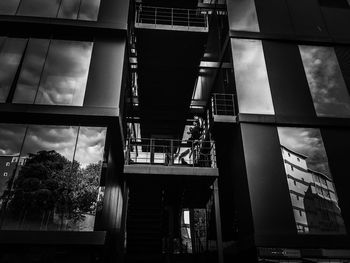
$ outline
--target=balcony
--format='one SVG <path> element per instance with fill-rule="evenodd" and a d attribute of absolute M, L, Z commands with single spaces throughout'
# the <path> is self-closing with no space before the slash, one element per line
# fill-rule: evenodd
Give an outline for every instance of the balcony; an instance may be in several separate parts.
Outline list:
<path fill-rule="evenodd" d="M 212 114 L 214 122 L 229 122 L 233 123 L 237 122 L 237 118 L 236 113 L 234 99 L 234 94 L 213 93 L 212 100 L 211 98 Z"/>
<path fill-rule="evenodd" d="M 216 162 L 215 145 L 213 141 L 195 140 L 196 141 L 184 140 L 158 139 L 146 139 L 128 139 L 126 144 L 125 155 L 124 173 L 141 174 L 160 174 L 187 175 L 210 176 L 218 176 L 218 170 L 216 167 Z"/>
<path fill-rule="evenodd" d="M 136 6 L 135 25 L 136 29 L 137 28 L 159 29 L 168 30 L 187 31 L 208 32 L 208 18 L 207 13 L 198 9 L 192 9 L 170 8 L 161 7 L 145 6 L 141 4 Z"/>

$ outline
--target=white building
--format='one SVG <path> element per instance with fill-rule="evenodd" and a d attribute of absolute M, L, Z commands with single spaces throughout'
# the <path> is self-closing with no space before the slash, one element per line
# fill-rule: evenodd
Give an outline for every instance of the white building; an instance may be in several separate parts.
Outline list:
<path fill-rule="evenodd" d="M 301 154 L 293 151 L 281 145 L 281 148 L 289 189 L 294 215 L 298 233 L 305 233 L 320 234 L 324 232 L 338 234 L 345 233 L 345 229 L 343 219 L 342 219 L 337 197 L 332 179 L 328 176 L 322 173 L 309 169 L 307 165 L 307 156 Z"/>

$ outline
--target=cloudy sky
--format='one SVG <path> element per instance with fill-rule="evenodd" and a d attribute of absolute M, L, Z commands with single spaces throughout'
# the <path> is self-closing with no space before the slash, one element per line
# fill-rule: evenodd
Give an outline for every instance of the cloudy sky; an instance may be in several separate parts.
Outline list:
<path fill-rule="evenodd" d="M 232 1 L 228 1 L 228 4 L 227 2 L 229 12 L 231 15 L 229 16 L 230 24 L 230 28 L 236 30 L 242 30 L 246 31 L 259 32 L 259 27 L 254 0 L 234 0 Z"/>
<path fill-rule="evenodd" d="M 30 153 L 35 153 L 41 150 L 54 150 L 64 156 L 69 160 L 72 161 L 77 137 L 79 132 L 75 157 L 76 160 L 84 167 L 90 163 L 95 163 L 103 159 L 106 132 L 106 128 L 98 127 L 81 127 L 78 132 L 78 127 L 64 126 L 47 126 L 31 125 L 28 129 L 25 141 L 24 142 L 21 156 L 26 156 Z M 0 124 L 0 154 L 5 155 L 19 153 L 21 148 L 26 128 L 26 126 L 24 125 Z"/>
<path fill-rule="evenodd" d="M 272 100 L 268 78 L 262 45 L 261 40 L 233 39 L 231 41 L 233 55 L 234 69 L 240 113 L 274 114 L 274 110 Z"/>
<path fill-rule="evenodd" d="M 309 168 L 316 171 L 321 172 L 331 177 L 330 170 L 328 164 L 328 160 L 322 139 L 321 134 L 319 129 L 311 128 L 298 128 L 282 127 L 278 127 L 278 132 L 281 145 L 282 145 L 296 152 L 304 155 L 308 157 L 306 160 Z"/>
<path fill-rule="evenodd" d="M 307 46 L 300 45 L 299 48 L 307 79 L 317 115 L 319 116 L 340 117 L 350 117 L 350 97 L 339 66 L 334 49 L 331 47 Z"/>

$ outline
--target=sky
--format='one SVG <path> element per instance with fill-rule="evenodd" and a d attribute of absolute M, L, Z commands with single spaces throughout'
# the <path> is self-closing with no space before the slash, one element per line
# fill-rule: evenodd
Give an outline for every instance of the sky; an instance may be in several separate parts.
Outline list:
<path fill-rule="evenodd" d="M 333 47 L 308 46 L 300 45 L 299 47 L 309 87 L 313 100 L 316 112 L 318 116 L 339 117 L 350 117 L 350 97 L 338 63 L 336 55 Z"/>
<path fill-rule="evenodd" d="M 72 162 L 76 141 L 77 143 L 77 147 L 75 155 L 75 159 L 80 163 L 82 167 L 86 167 L 90 163 L 95 163 L 103 160 L 103 156 L 106 132 L 106 128 L 98 127 L 80 127 L 78 141 L 77 141 L 78 127 L 66 126 L 55 126 L 31 125 L 28 129 L 21 154 L 21 156 L 26 156 L 30 153 L 35 153 L 41 150 L 54 150 L 64 156 Z M 0 154 L 15 154 L 20 152 L 26 128 L 26 126 L 24 125 L 0 124 Z"/>
<path fill-rule="evenodd" d="M 309 168 L 316 171 L 321 172 L 331 177 L 331 175 L 328 163 L 328 159 L 326 153 L 321 135 L 320 130 L 315 128 L 304 128 L 282 127 L 278 127 L 278 132 L 281 145 L 282 145 L 296 152 L 309 157 L 306 159 L 308 167 Z"/>

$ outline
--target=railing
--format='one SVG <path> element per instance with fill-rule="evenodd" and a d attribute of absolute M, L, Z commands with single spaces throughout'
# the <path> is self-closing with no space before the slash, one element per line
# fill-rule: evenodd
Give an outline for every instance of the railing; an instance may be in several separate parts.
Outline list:
<path fill-rule="evenodd" d="M 200 28 L 208 28 L 208 19 L 207 14 L 200 10 L 194 9 L 169 8 L 161 7 L 145 6 L 141 4 L 136 6 L 136 25 L 143 24 L 150 24 L 156 27 L 159 25 L 165 25 L 173 27 L 177 26 L 191 28 L 195 27 Z"/>
<path fill-rule="evenodd" d="M 125 164 L 129 165 L 136 164 L 154 164 L 172 166 L 181 166 L 203 167 L 216 168 L 216 160 L 215 145 L 213 141 L 195 140 L 182 140 L 160 139 L 133 139 L 129 138 L 126 143 L 125 158 Z"/>
<path fill-rule="evenodd" d="M 214 93 L 212 97 L 212 109 L 213 115 L 219 115 L 234 116 L 236 115 L 234 101 L 234 95 L 232 94 L 226 94 Z"/>

